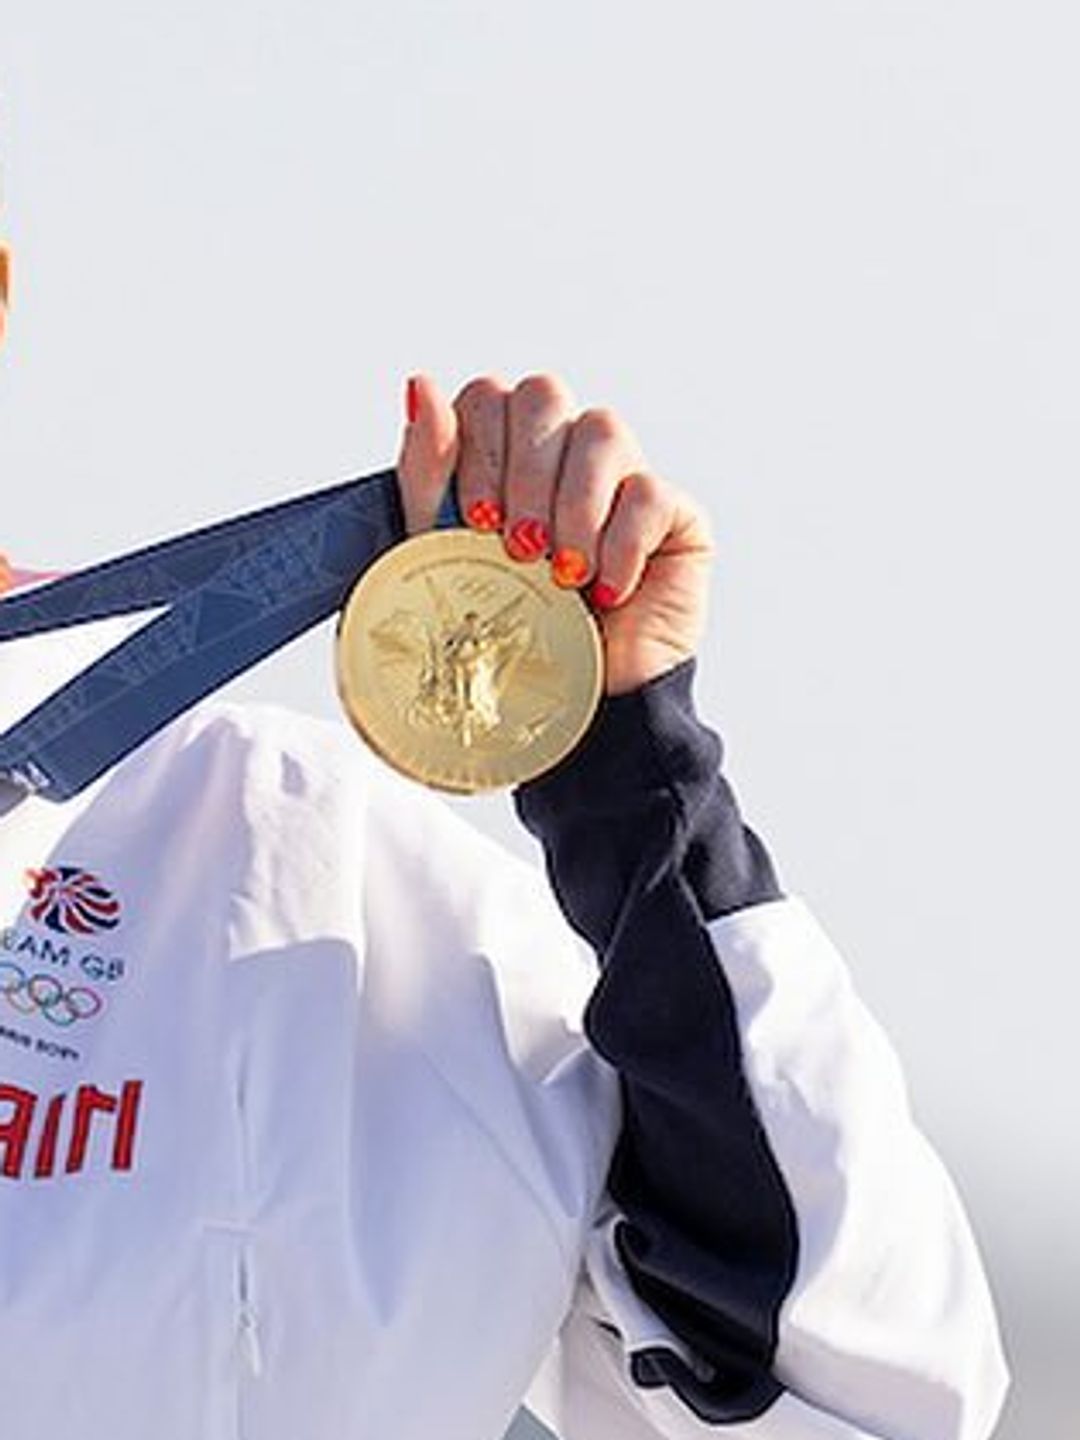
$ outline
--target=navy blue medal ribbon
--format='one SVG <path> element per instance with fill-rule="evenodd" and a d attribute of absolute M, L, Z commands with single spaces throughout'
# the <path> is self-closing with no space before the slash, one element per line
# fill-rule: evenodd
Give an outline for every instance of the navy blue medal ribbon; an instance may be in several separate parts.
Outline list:
<path fill-rule="evenodd" d="M 0 642 L 113 616 L 166 606 L 166 611 L 74 677 L 0 737 L 0 778 L 48 799 L 62 801 L 72 797 L 184 710 L 280 647 L 340 609 L 361 573 L 383 552 L 406 537 L 395 470 L 390 469 L 163 541 L 0 601 Z M 462 523 L 452 482 L 435 523 L 443 527 Z"/>

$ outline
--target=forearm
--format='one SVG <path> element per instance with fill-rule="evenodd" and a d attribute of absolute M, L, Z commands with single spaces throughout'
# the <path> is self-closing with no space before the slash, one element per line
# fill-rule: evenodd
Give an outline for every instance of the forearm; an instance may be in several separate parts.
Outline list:
<path fill-rule="evenodd" d="M 586 1016 L 592 1045 L 621 1072 L 626 1118 L 608 1186 L 623 1217 L 615 1241 L 635 1289 L 677 1334 L 723 1373 L 709 1394 L 674 1356 L 639 1357 L 639 1368 L 658 1366 L 707 1419 L 736 1420 L 760 1413 L 780 1389 L 770 1373 L 780 1304 L 792 1280 L 797 1248 L 794 1215 L 745 1086 L 733 997 L 706 933 L 707 920 L 782 897 L 774 869 L 762 842 L 743 822 L 732 790 L 722 773 L 723 743 L 696 718 L 691 698 L 694 665 L 689 662 L 639 691 L 607 702 L 586 744 L 559 771 L 518 791 L 517 806 L 523 820 L 544 845 L 549 874 L 565 913 L 596 949 L 604 970 Z"/>
<path fill-rule="evenodd" d="M 732 789 L 722 772 L 722 739 L 700 722 L 692 701 L 695 662 L 689 661 L 638 690 L 605 700 L 588 739 L 554 772 L 517 790 L 514 800 L 523 822 L 543 844 L 551 882 L 569 919 L 604 958 L 621 914 L 650 878 L 661 872 L 679 874 L 706 920 L 782 896 L 771 859 L 760 839 L 744 824 Z"/>
<path fill-rule="evenodd" d="M 989 1434 L 1005 1387 L 1000 1342 L 976 1246 L 949 1177 L 911 1117 L 900 1066 L 884 1033 L 860 1002 L 842 959 L 800 899 L 783 897 L 765 847 L 743 823 L 721 769 L 722 745 L 692 713 L 689 666 L 608 708 L 586 749 L 558 773 L 521 791 L 518 811 L 544 844 L 553 884 L 568 917 L 595 946 L 603 968 L 586 1015 L 590 1040 L 621 1075 L 625 1118 L 608 1186 L 618 1214 L 600 1251 L 614 1258 L 611 1303 L 639 1386 L 668 1385 L 702 1420 L 723 1424 L 763 1416 L 787 1388 L 826 1414 L 880 1436 L 980 1440 Z M 669 1328 L 672 1344 L 633 1341 L 635 1305 L 642 1302 Z M 618 1307 L 620 1270 L 633 1294 Z"/>

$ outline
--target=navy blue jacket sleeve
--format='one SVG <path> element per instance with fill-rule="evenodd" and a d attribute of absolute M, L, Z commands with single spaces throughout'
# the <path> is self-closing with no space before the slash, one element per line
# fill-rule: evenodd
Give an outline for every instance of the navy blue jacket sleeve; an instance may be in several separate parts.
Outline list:
<path fill-rule="evenodd" d="M 762 841 L 743 823 L 732 789 L 722 773 L 723 742 L 697 718 L 692 700 L 693 660 L 636 691 L 606 700 L 586 741 L 559 768 L 515 792 L 520 818 L 543 845 L 550 880 L 569 922 L 593 945 L 603 969 L 585 1016 L 590 1043 L 620 1072 L 625 1118 L 607 1187 L 622 1216 L 615 1236 L 618 1255 L 638 1294 L 703 1363 L 693 1369 L 671 1350 L 659 1348 L 633 1354 L 633 1378 L 640 1386 L 669 1385 L 701 1419 L 715 1424 L 747 1420 L 762 1414 L 782 1391 L 772 1372 L 780 1306 L 792 1283 L 798 1258 L 795 1212 L 745 1084 L 733 999 L 705 926 L 710 919 L 783 896 Z"/>

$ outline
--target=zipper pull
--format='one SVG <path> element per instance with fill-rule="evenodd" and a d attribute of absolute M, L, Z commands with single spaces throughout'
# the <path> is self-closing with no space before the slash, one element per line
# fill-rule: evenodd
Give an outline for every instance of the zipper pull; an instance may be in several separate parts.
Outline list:
<path fill-rule="evenodd" d="M 252 1373 L 257 1378 L 263 1374 L 263 1359 L 258 1327 L 258 1316 L 253 1308 L 246 1303 L 241 1305 L 239 1314 L 240 1340 Z"/>

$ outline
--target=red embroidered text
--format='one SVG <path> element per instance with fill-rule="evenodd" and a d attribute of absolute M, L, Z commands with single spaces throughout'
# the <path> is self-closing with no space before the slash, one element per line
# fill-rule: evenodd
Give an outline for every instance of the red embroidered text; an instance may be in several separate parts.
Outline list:
<path fill-rule="evenodd" d="M 62 1129 L 65 1133 L 66 1152 L 63 1159 L 63 1174 L 82 1172 L 89 1151 L 102 1156 L 100 1144 L 91 1146 L 93 1130 L 111 1131 L 111 1149 L 105 1150 L 111 1170 L 126 1171 L 132 1169 L 138 1116 L 143 1081 L 130 1079 L 123 1084 L 118 1097 L 89 1084 L 81 1085 L 72 1097 L 65 1093 L 46 1098 L 20 1087 L 0 1082 L 0 1177 L 22 1179 L 29 1161 L 33 1178 L 49 1178 L 56 1172 Z"/>

